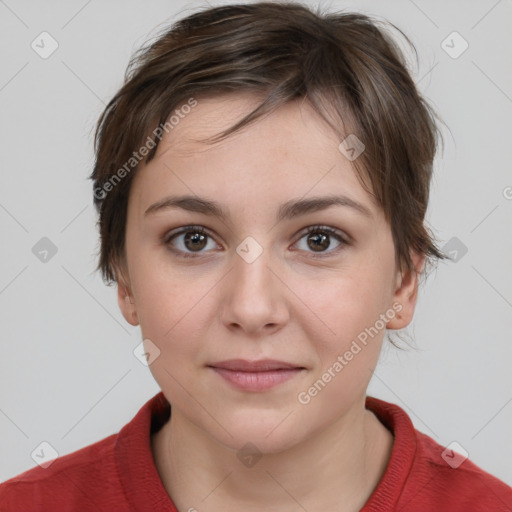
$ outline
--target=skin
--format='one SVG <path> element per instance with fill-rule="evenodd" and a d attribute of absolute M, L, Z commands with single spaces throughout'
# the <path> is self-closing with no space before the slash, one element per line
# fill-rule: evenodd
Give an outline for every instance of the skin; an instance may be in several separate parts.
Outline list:
<path fill-rule="evenodd" d="M 119 266 L 118 301 L 124 317 L 161 351 L 149 368 L 172 407 L 171 419 L 152 438 L 153 457 L 164 486 L 180 511 L 195 509 L 202 511 L 317 510 L 359 511 L 384 473 L 393 446 L 393 436 L 364 405 L 367 386 L 379 358 L 384 328 L 307 404 L 299 403 L 298 394 L 309 389 L 362 332 L 395 304 L 402 310 L 387 322 L 387 329 L 399 329 L 408 325 L 413 316 L 418 288 L 417 272 L 398 272 L 391 230 L 381 209 L 359 183 L 350 161 L 337 149 L 340 141 L 305 101 L 294 101 L 214 146 L 196 141 L 231 126 L 259 102 L 247 93 L 204 99 L 161 140 L 156 159 L 138 169 L 130 192 L 126 233 L 126 260 Z M 268 358 L 294 363 L 306 369 L 292 379 L 264 392 L 244 391 L 232 387 L 206 364 L 234 358 L 253 360 Z M 369 217 L 348 206 L 335 206 L 288 220 L 275 221 L 278 206 L 289 200 L 342 193 L 369 209 Z M 208 215 L 172 208 L 144 216 L 145 209 L 168 195 L 195 195 L 219 202 L 231 213 L 226 221 Z M 182 233 L 166 245 L 164 235 L 190 224 L 204 226 L 212 235 L 197 253 Z M 317 253 L 305 228 L 314 225 L 332 226 L 349 241 L 346 245 L 329 236 L 330 245 Z M 254 238 L 264 251 L 249 264 L 235 250 L 248 235 Z M 237 457 L 238 450 L 250 441 L 263 456 L 250 468 Z M 421 271 L 423 257 L 411 254 L 417 271 Z M 194 256 L 188 259 L 179 256 L 179 251 Z"/>

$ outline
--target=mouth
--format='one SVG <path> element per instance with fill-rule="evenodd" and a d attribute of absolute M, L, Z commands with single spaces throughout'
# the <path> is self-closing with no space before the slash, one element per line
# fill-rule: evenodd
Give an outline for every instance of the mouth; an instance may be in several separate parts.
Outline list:
<path fill-rule="evenodd" d="M 238 359 L 234 359 L 206 365 L 210 368 L 230 384 L 237 388 L 248 391 L 263 391 L 274 387 L 285 382 L 302 373 L 306 368 L 302 366 L 277 360 L 270 360 L 250 361 Z"/>
<path fill-rule="evenodd" d="M 303 366 L 276 360 L 267 359 L 256 361 L 251 361 L 240 359 L 234 359 L 213 363 L 207 366 L 235 371 L 248 372 L 260 372 L 281 370 L 300 369 L 305 369 Z"/>

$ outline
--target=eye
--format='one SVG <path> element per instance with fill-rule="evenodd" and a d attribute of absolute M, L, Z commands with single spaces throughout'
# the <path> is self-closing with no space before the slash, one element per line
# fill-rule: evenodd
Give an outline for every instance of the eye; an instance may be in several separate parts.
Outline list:
<path fill-rule="evenodd" d="M 194 253 L 206 252 L 202 250 L 208 245 L 208 237 L 211 240 L 214 247 L 219 247 L 213 240 L 208 231 L 203 226 L 186 226 L 177 231 L 172 232 L 164 237 L 164 243 L 169 246 L 172 251 L 177 253 L 181 256 L 186 258 L 195 257 Z M 176 239 L 178 243 L 173 243 Z"/>
<path fill-rule="evenodd" d="M 176 231 L 171 232 L 164 237 L 164 242 L 170 249 L 181 257 L 188 258 L 199 256 L 208 245 L 208 238 L 211 242 L 211 248 L 220 248 L 214 241 L 208 230 L 201 226 L 185 226 Z M 309 226 L 306 231 L 295 245 L 304 239 L 306 240 L 306 245 L 299 249 L 308 252 L 314 252 L 313 257 L 322 257 L 331 255 L 336 253 L 349 243 L 348 237 L 334 229 L 327 226 L 317 226 Z M 327 251 L 331 244 L 331 238 L 334 238 L 338 244 L 334 249 Z"/>
<path fill-rule="evenodd" d="M 345 246 L 350 244 L 346 236 L 334 229 L 327 226 L 310 226 L 307 230 L 305 234 L 303 234 L 297 243 L 305 239 L 307 243 L 301 249 L 308 252 L 318 253 L 312 255 L 315 257 L 319 257 L 328 256 L 341 250 Z M 334 238 L 339 244 L 332 250 L 328 251 L 323 249 L 328 249 L 331 245 L 331 238 Z M 311 248 L 311 252 L 307 250 Z"/>

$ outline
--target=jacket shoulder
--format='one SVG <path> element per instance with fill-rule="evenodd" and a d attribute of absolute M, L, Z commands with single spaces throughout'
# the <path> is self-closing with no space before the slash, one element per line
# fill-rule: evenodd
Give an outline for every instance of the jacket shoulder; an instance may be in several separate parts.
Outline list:
<path fill-rule="evenodd" d="M 5 512 L 16 511 L 25 509 L 30 510 L 48 509 L 59 510 L 72 510 L 79 506 L 93 506 L 98 504 L 104 495 L 111 494 L 111 483 L 117 479 L 117 469 L 114 457 L 114 448 L 116 440 L 118 434 L 114 434 L 97 442 L 65 455 L 58 457 L 45 467 L 41 466 L 35 466 L 15 476 L 0 484 L 0 511 Z"/>
<path fill-rule="evenodd" d="M 418 505 L 428 505 L 432 510 L 456 512 L 475 512 L 492 510 L 496 512 L 503 512 L 512 510 L 512 488 L 497 478 L 476 465 L 463 454 L 442 446 L 425 434 L 417 431 L 418 451 L 409 478 L 411 485 L 407 486 L 401 498 L 401 502 L 407 507 L 403 510 L 422 510 Z"/>

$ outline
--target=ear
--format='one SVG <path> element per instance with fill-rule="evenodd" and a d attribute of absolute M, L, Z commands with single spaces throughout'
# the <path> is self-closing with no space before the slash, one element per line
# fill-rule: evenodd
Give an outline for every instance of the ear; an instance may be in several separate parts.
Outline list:
<path fill-rule="evenodd" d="M 123 315 L 127 322 L 133 326 L 137 326 L 139 324 L 135 301 L 131 289 L 128 272 L 124 271 L 117 271 L 117 284 L 118 304 Z"/>
<path fill-rule="evenodd" d="M 397 277 L 395 285 L 395 292 L 393 298 L 393 307 L 397 312 L 394 318 L 388 321 L 387 328 L 396 330 L 406 327 L 412 320 L 415 309 L 418 294 L 419 278 L 422 271 L 425 260 L 425 255 L 411 250 L 411 258 L 413 265 L 413 269 L 402 271 L 397 273 Z M 397 307 L 399 305 L 402 307 Z"/>

